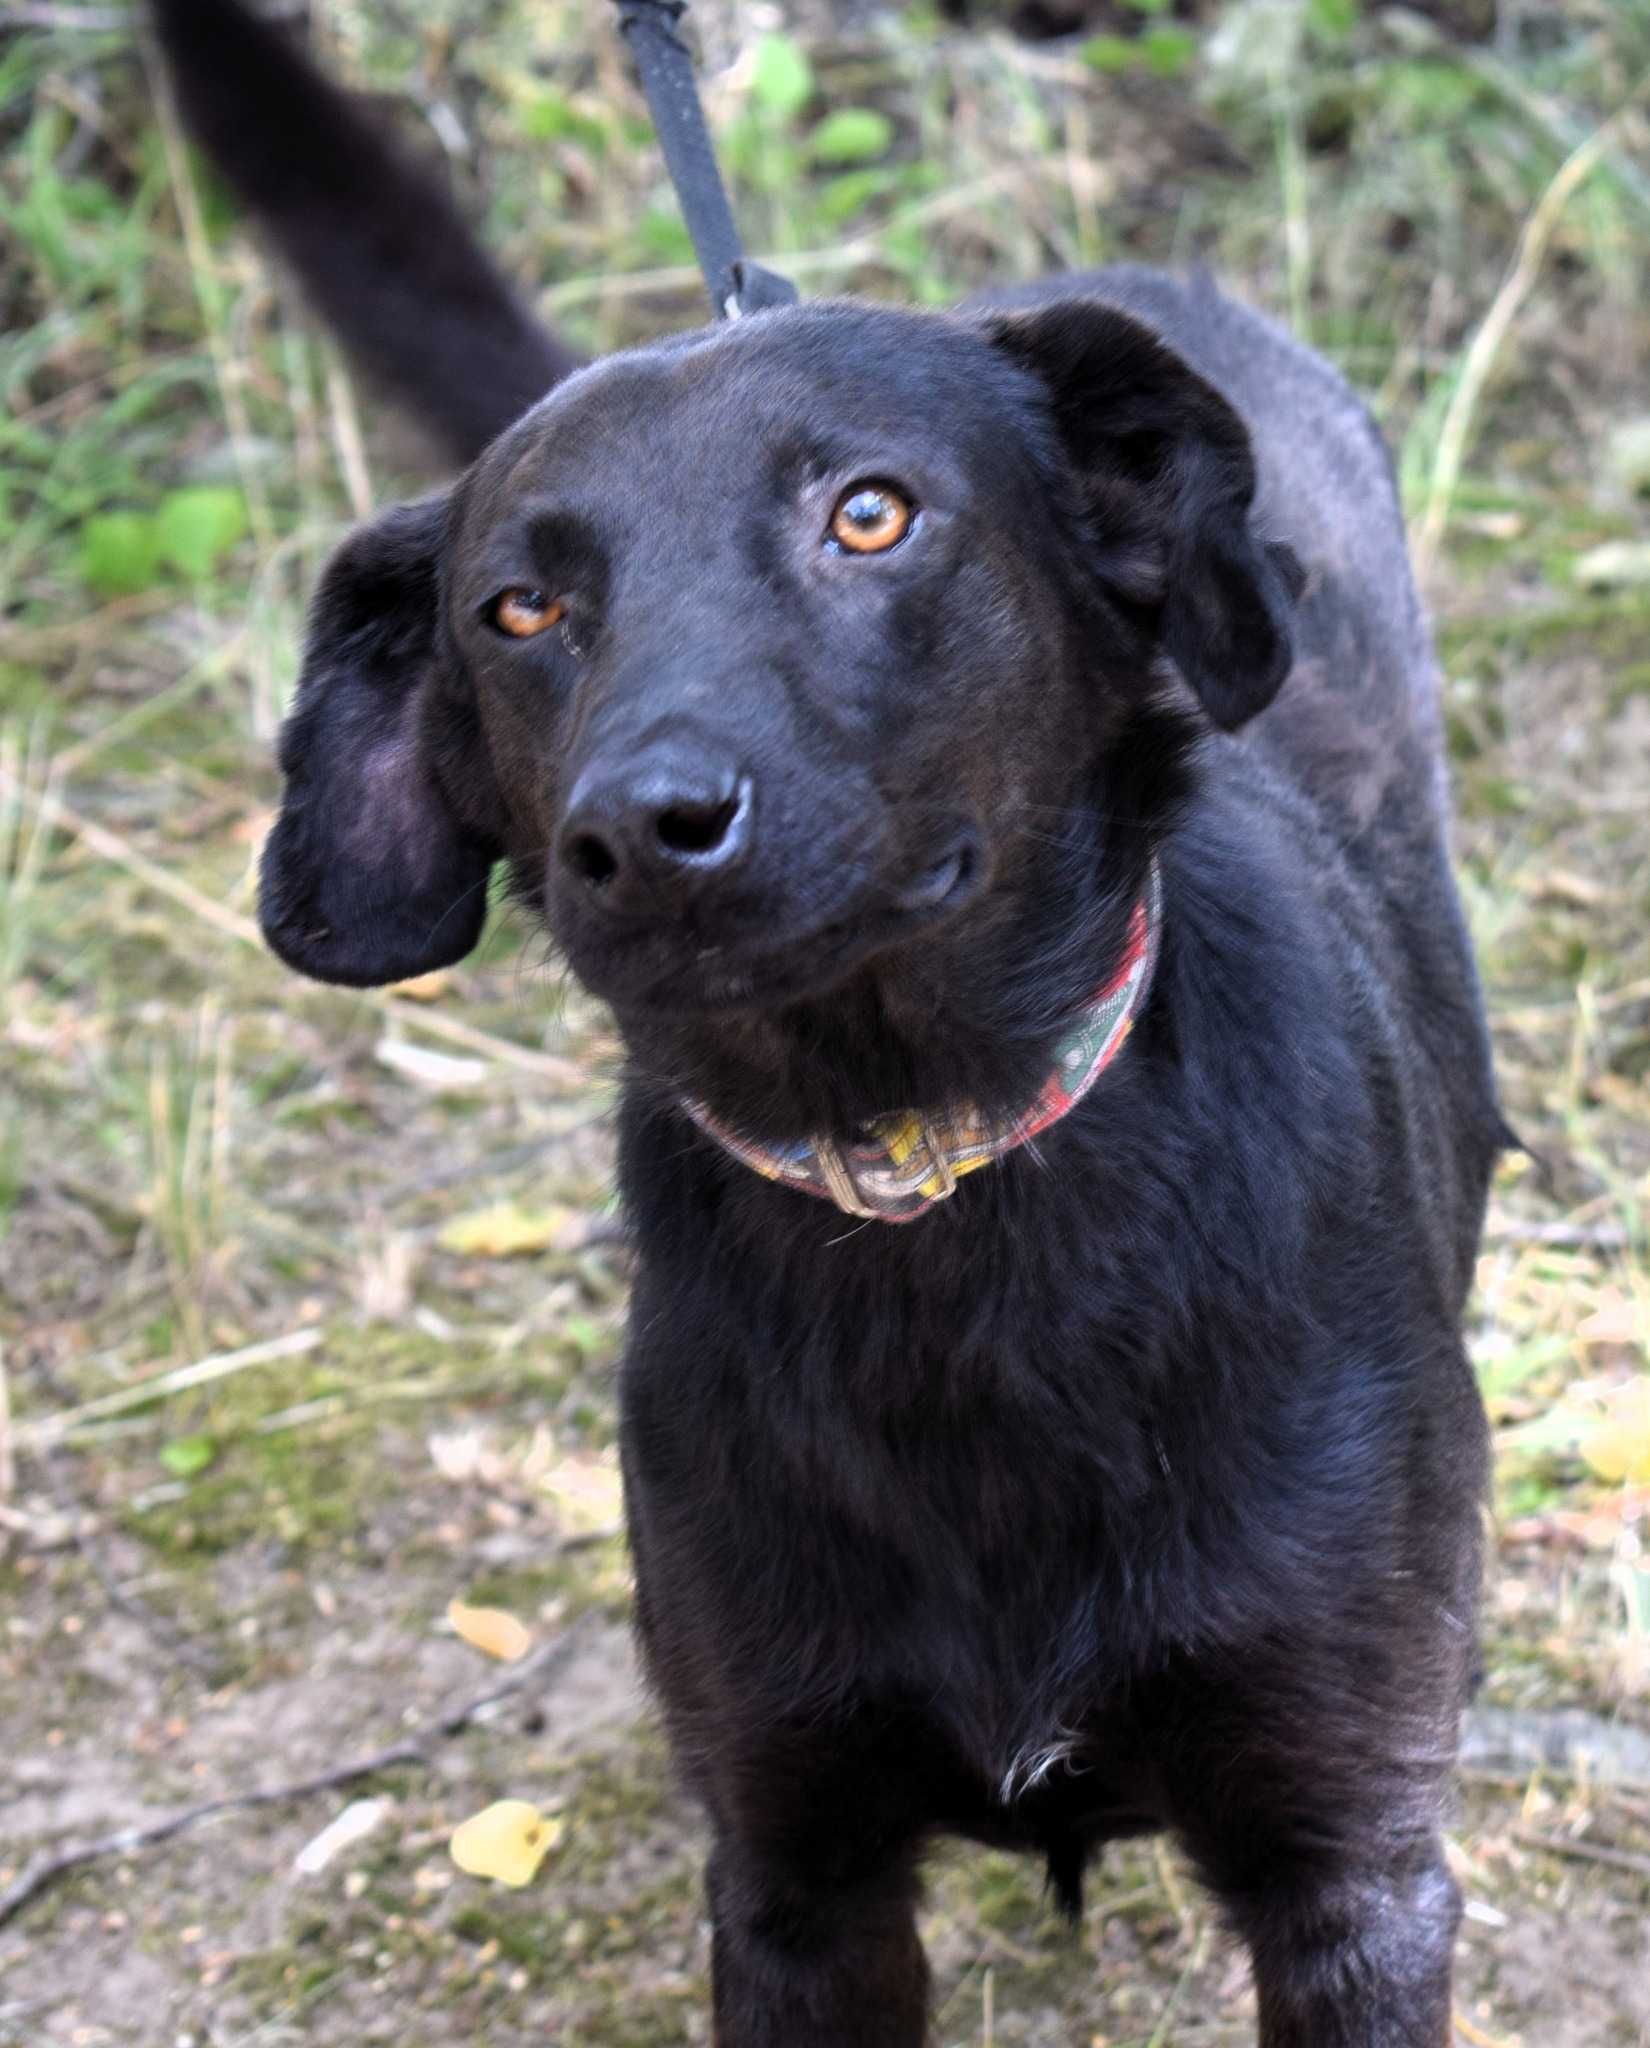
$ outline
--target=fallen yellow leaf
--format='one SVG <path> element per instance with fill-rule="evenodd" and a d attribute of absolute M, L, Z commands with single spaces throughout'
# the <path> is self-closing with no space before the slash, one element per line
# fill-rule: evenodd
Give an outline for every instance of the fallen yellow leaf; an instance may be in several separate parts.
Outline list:
<path fill-rule="evenodd" d="M 562 1206 L 532 1211 L 507 1200 L 452 1220 L 441 1233 L 439 1241 L 444 1250 L 466 1255 L 499 1258 L 528 1255 L 550 1249 L 571 1250 L 582 1240 L 586 1223 L 579 1214 Z"/>
<path fill-rule="evenodd" d="M 1646 1312 L 1638 1304 L 1622 1295 L 1614 1294 L 1576 1326 L 1576 1336 L 1584 1342 L 1595 1344 L 1624 1345 L 1632 1344 L 1648 1332 Z"/>
<path fill-rule="evenodd" d="M 453 985 L 453 977 L 447 969 L 436 969 L 393 985 L 390 992 L 393 996 L 406 997 L 418 1002 L 428 1003 L 438 1001 L 450 991 Z"/>
<path fill-rule="evenodd" d="M 617 1529 L 622 1520 L 622 1483 L 615 1453 L 611 1450 L 569 1454 L 544 1473 L 538 1483 L 552 1501 L 567 1536 L 593 1538 Z"/>
<path fill-rule="evenodd" d="M 526 1626 L 513 1614 L 501 1609 L 471 1606 L 453 1599 L 447 1611 L 449 1621 L 457 1634 L 472 1647 L 502 1661 L 515 1662 L 524 1657 L 532 1647 L 532 1637 Z"/>
<path fill-rule="evenodd" d="M 560 1839 L 564 1827 L 560 1819 L 544 1815 L 528 1801 L 502 1800 L 490 1805 L 455 1829 L 449 1846 L 452 1858 L 462 1871 L 518 1888 L 531 1883 L 544 1858 Z"/>
<path fill-rule="evenodd" d="M 1607 1481 L 1650 1486 L 1650 1379 L 1641 1379 L 1620 1390 L 1612 1401 L 1607 1415 L 1584 1432 L 1579 1443 L 1581 1454 L 1597 1476 Z"/>

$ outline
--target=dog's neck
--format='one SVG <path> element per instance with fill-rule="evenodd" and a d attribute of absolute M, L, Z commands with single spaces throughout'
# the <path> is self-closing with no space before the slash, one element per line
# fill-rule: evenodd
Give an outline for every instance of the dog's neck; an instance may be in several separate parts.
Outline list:
<path fill-rule="evenodd" d="M 1122 1049 L 1150 991 L 1162 922 L 1162 881 L 1154 859 L 1145 890 L 1133 909 L 1125 951 L 1115 968 L 1074 1017 L 1056 1049 L 1054 1061 L 1034 1099 L 1007 1119 L 985 1116 L 972 1104 L 958 1103 L 935 1115 L 907 1109 L 877 1117 L 850 1145 L 821 1134 L 789 1145 L 761 1144 L 722 1123 L 705 1104 L 688 1095 L 681 1103 L 695 1122 L 730 1153 L 765 1179 L 832 1202 L 847 1215 L 893 1223 L 911 1222 L 954 1192 L 960 1180 L 1034 1139 L 1078 1105 Z"/>

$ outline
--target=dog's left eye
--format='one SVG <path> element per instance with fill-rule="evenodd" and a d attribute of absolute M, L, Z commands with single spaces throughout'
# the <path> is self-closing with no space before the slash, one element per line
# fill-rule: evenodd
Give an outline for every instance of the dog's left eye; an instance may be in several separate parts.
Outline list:
<path fill-rule="evenodd" d="M 565 602 L 549 598 L 544 592 L 533 588 L 518 587 L 506 590 L 493 600 L 487 611 L 488 621 L 499 631 L 516 638 L 531 638 L 564 620 L 567 608 Z"/>
<path fill-rule="evenodd" d="M 850 487 L 837 501 L 830 523 L 830 538 L 840 549 L 861 554 L 886 552 L 905 538 L 915 517 L 913 505 L 891 486 L 877 482 L 861 482 Z"/>

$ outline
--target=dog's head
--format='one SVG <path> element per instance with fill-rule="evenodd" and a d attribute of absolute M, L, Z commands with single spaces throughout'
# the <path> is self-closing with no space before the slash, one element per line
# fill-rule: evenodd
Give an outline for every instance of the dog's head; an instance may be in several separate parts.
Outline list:
<path fill-rule="evenodd" d="M 503 859 L 584 982 L 625 1014 L 771 1011 L 843 986 L 862 969 L 975 933 L 1008 945 L 1034 871 L 1080 816 L 1085 858 L 1112 832 L 1119 886 L 1138 883 L 1146 798 L 1126 762 L 1125 730 L 1160 698 L 1167 658 L 1216 725 L 1233 728 L 1270 701 L 1290 665 L 1291 561 L 1250 531 L 1255 469 L 1245 429 L 1223 399 L 1139 324 L 1094 301 L 1070 300 L 1036 312 L 968 317 L 827 304 L 778 312 L 610 359 L 568 381 L 507 433 L 449 493 L 390 513 L 351 538 L 330 565 L 314 608 L 305 672 L 282 745 L 286 800 L 265 857 L 262 914 L 269 943 L 293 967 L 326 981 L 383 984 L 458 959 L 479 937 L 491 868 Z"/>

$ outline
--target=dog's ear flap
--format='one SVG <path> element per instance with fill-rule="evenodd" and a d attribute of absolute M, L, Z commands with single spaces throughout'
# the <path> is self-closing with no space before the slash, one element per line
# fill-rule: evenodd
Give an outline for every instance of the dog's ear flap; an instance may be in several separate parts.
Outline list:
<path fill-rule="evenodd" d="M 1216 724 L 1230 731 L 1263 709 L 1274 697 L 1292 665 L 1292 611 L 1304 577 L 1291 550 L 1259 540 L 1249 523 L 1257 473 L 1247 430 L 1234 409 L 1213 387 L 1139 321 L 1097 301 L 1071 298 L 1032 312 L 995 315 L 987 325 L 990 339 L 1040 380 L 1078 482 L 1098 572 L 1114 597 L 1148 622 Z"/>
<path fill-rule="evenodd" d="M 447 500 L 443 497 L 392 510 L 348 539 L 329 563 L 312 607 L 304 668 L 279 749 L 285 784 L 281 809 L 264 851 L 259 904 L 263 936 L 282 961 L 314 979 L 354 986 L 384 985 L 450 964 L 472 949 L 485 921 L 489 872 L 500 851 L 485 829 L 461 814 L 453 793 L 487 776 L 475 715 L 457 690 L 445 690 L 439 636 L 438 567 L 447 527 Z"/>

